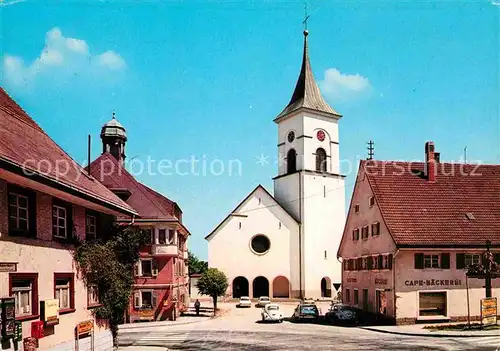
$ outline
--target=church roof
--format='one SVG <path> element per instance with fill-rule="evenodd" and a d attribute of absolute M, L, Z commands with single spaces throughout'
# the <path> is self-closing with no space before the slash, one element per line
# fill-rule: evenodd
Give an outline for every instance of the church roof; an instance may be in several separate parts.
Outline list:
<path fill-rule="evenodd" d="M 235 209 L 228 214 L 215 228 L 215 229 L 204 238 L 207 240 L 216 233 L 221 226 L 233 215 L 238 215 L 238 212 L 244 203 L 255 193 L 260 189 L 261 190 L 280 208 L 284 211 L 284 213 L 292 219 L 295 223 L 301 223 L 297 219 L 288 212 L 260 183 L 256 188 L 252 191 L 237 205 Z M 265 206 L 261 208 L 266 208 Z"/>
<path fill-rule="evenodd" d="M 285 116 L 302 108 L 308 109 L 321 112 L 340 118 L 342 116 L 337 112 L 325 101 L 315 80 L 314 77 L 311 66 L 308 51 L 308 41 L 307 39 L 308 33 L 306 29 L 304 32 L 304 46 L 302 64 L 301 69 L 291 100 L 282 112 L 276 117 L 275 121 L 280 119 Z"/>

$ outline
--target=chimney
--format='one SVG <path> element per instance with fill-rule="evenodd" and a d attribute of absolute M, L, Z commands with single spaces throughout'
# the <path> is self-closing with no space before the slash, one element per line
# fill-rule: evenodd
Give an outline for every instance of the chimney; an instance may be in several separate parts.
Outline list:
<path fill-rule="evenodd" d="M 436 168 L 437 168 L 436 164 L 439 163 L 440 158 L 440 154 L 434 151 L 434 143 L 431 141 L 425 143 L 425 167 L 424 165 L 426 179 L 430 182 L 436 182 Z"/>

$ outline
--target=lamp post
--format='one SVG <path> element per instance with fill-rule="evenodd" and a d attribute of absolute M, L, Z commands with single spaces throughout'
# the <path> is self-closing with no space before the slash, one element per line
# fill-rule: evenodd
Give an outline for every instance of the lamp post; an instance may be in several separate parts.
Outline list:
<path fill-rule="evenodd" d="M 487 240 L 486 243 L 486 251 L 483 258 L 483 263 L 485 275 L 485 290 L 486 298 L 492 297 L 491 276 L 491 269 L 492 255 L 490 251 L 491 244 L 491 240 Z"/>

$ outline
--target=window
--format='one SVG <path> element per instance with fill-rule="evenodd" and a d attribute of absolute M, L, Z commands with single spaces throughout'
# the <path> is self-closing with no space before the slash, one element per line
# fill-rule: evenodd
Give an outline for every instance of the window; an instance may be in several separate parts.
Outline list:
<path fill-rule="evenodd" d="M 327 259 L 327 250 L 324 250 L 324 259 Z"/>
<path fill-rule="evenodd" d="M 345 292 L 346 295 L 345 298 L 346 303 L 350 303 L 350 289 L 347 288 Z"/>
<path fill-rule="evenodd" d="M 369 226 L 364 226 L 362 229 L 362 237 L 364 240 L 368 239 L 369 235 Z"/>
<path fill-rule="evenodd" d="M 355 301 L 353 301 L 355 305 L 358 305 L 359 303 L 359 296 L 358 291 L 359 293 L 358 289 L 354 289 L 354 296 L 353 300 Z"/>
<path fill-rule="evenodd" d="M 378 236 L 380 233 L 380 223 L 378 222 L 374 223 L 373 223 L 371 227 L 372 227 L 372 236 Z"/>
<path fill-rule="evenodd" d="M 424 255 L 424 268 L 439 268 L 439 257 L 437 254 L 434 254 L 430 255 Z"/>
<path fill-rule="evenodd" d="M 70 230 L 72 229 L 71 216 L 71 205 L 60 202 L 55 200 L 52 209 L 52 219 L 53 237 L 61 239 L 68 239 L 71 233 Z"/>
<path fill-rule="evenodd" d="M 344 271 L 348 271 L 348 260 L 344 260 L 343 263 Z"/>
<path fill-rule="evenodd" d="M 287 173 L 292 173 L 296 171 L 296 153 L 294 149 L 290 149 L 287 154 Z"/>
<path fill-rule="evenodd" d="M 169 229 L 168 234 L 168 244 L 175 244 L 175 230 L 173 229 Z"/>
<path fill-rule="evenodd" d="M 465 254 L 465 258 L 464 256 L 465 261 L 465 265 L 466 267 L 468 266 L 480 264 L 480 254 Z"/>
<path fill-rule="evenodd" d="M 60 313 L 74 311 L 74 273 L 54 273 L 54 297 L 59 300 Z"/>
<path fill-rule="evenodd" d="M 23 232 L 29 232 L 29 210 L 28 205 L 29 201 L 27 196 L 22 195 L 14 193 L 9 193 L 9 229 L 16 231 Z"/>
<path fill-rule="evenodd" d="M 384 257 L 381 255 L 379 255 L 377 259 L 378 262 L 377 267 L 379 270 L 384 268 Z"/>
<path fill-rule="evenodd" d="M 419 292 L 419 316 L 447 316 L 447 307 L 446 309 L 447 301 L 446 292 Z"/>
<path fill-rule="evenodd" d="M 100 300 L 99 295 L 98 286 L 94 284 L 90 284 L 87 288 L 87 301 L 88 307 L 92 307 L 99 306 L 100 304 Z"/>
<path fill-rule="evenodd" d="M 371 196 L 369 199 L 369 206 L 372 207 L 375 205 L 375 200 L 374 196 Z"/>
<path fill-rule="evenodd" d="M 373 258 L 372 256 L 368 256 L 367 259 L 367 268 L 368 270 L 372 270 L 373 268 Z"/>
<path fill-rule="evenodd" d="M 141 276 L 152 276 L 152 272 L 153 268 L 152 264 L 152 260 L 143 260 L 140 262 L 141 266 Z"/>
<path fill-rule="evenodd" d="M 143 229 L 146 234 L 146 245 L 150 245 L 154 243 L 153 230 L 152 228 L 147 228 Z"/>
<path fill-rule="evenodd" d="M 366 257 L 365 256 L 362 260 L 362 270 L 367 270 L 368 268 L 368 258 Z"/>
<path fill-rule="evenodd" d="M 167 244 L 166 231 L 166 229 L 159 229 L 158 232 L 158 242 L 160 245 L 164 245 Z"/>
<path fill-rule="evenodd" d="M 268 237 L 264 235 L 260 234 L 255 236 L 254 236 L 251 241 L 251 247 L 254 252 L 258 254 L 264 254 L 268 252 L 270 248 L 270 241 Z"/>
<path fill-rule="evenodd" d="M 16 319 L 21 320 L 32 318 L 36 318 L 38 313 L 38 273 L 14 273 L 9 275 L 10 295 L 15 298 L 15 309 Z"/>
<path fill-rule="evenodd" d="M 155 307 L 156 307 L 156 297 L 153 291 L 149 290 L 142 290 L 140 291 L 136 291 L 134 294 L 134 307 L 137 309 L 151 309 Z"/>
<path fill-rule="evenodd" d="M 316 171 L 321 172 L 326 172 L 327 170 L 327 158 L 326 151 L 322 148 L 318 148 L 316 151 Z"/>
<path fill-rule="evenodd" d="M 360 208 L 359 204 L 356 204 L 355 207 L 355 213 L 358 214 L 360 210 Z"/>
<path fill-rule="evenodd" d="M 359 240 L 359 236 L 360 232 L 359 228 L 355 229 L 353 231 L 353 240 L 355 241 Z"/>
<path fill-rule="evenodd" d="M 435 268 L 450 269 L 450 253 L 444 253 L 440 254 L 434 253 L 430 254 L 416 253 L 414 256 L 415 269 L 437 269 Z"/>
<path fill-rule="evenodd" d="M 389 267 L 389 257 L 387 254 L 386 256 L 382 256 L 384 257 L 383 262 L 384 260 L 383 265 L 383 269 L 388 269 Z"/>
<path fill-rule="evenodd" d="M 87 214 L 86 217 L 86 240 L 95 240 L 97 237 L 97 218 L 95 215 L 91 214 Z"/>

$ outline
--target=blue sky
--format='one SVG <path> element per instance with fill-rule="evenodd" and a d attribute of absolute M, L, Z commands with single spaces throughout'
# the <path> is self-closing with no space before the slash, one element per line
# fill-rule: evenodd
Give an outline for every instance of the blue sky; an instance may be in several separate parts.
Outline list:
<path fill-rule="evenodd" d="M 272 191 L 272 177 L 276 175 L 277 127 L 272 121 L 290 99 L 301 66 L 303 1 L 65 1 L 5 0 L 2 8 L 2 47 L 1 84 L 54 139 L 78 161 L 86 161 L 86 134 L 93 134 L 93 157 L 101 152 L 99 130 L 115 110 L 119 120 L 127 129 L 129 139 L 126 150 L 128 158 L 145 161 L 150 157 L 157 160 L 199 159 L 227 161 L 237 159 L 242 163 L 242 175 L 158 175 L 139 174 L 137 178 L 178 202 L 184 211 L 184 221 L 192 233 L 190 244 L 192 251 L 203 258 L 207 256 L 205 237 L 259 182 Z M 460 160 L 467 144 L 469 160 L 500 164 L 500 69 L 500 7 L 493 1 L 473 1 L 425 1 L 404 2 L 386 1 L 309 1 L 309 49 L 314 73 L 328 102 L 344 116 L 340 123 L 341 158 L 355 163 L 366 155 L 366 140 L 375 139 L 377 159 L 418 160 L 423 158 L 424 141 L 433 140 L 443 160 Z M 343 168 L 346 178 L 346 198 L 350 199 L 355 173 Z M 269 155 L 270 164 L 261 165 L 255 161 L 261 155 Z"/>

